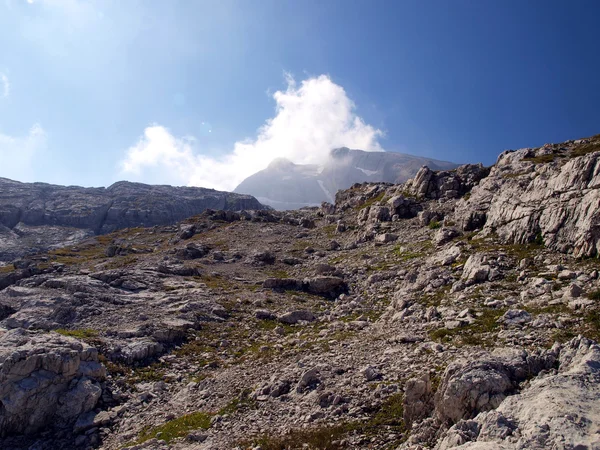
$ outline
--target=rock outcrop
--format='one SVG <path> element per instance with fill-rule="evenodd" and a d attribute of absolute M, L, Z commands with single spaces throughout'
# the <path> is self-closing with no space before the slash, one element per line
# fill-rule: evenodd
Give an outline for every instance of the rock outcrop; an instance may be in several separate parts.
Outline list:
<path fill-rule="evenodd" d="M 551 371 L 532 380 L 529 386 L 517 394 L 506 398 L 494 410 L 480 413 L 473 420 L 462 420 L 449 430 L 446 436 L 437 448 L 441 450 L 457 449 L 484 450 L 495 448 L 508 450 L 577 449 L 591 449 L 600 448 L 600 410 L 597 404 L 600 393 L 600 348 L 598 344 L 587 339 L 579 337 L 567 343 L 560 351 L 558 372 Z M 489 374 L 484 373 L 485 378 L 489 378 Z"/>
<path fill-rule="evenodd" d="M 71 338 L 54 333 L 39 333 L 18 329 L 8 331 L 0 329 L 0 436 L 17 433 L 31 434 L 49 425 L 65 426 L 74 421 L 82 414 L 92 410 L 96 405 L 102 393 L 100 382 L 105 378 L 105 369 L 98 361 L 98 353 L 96 349 Z"/>
<path fill-rule="evenodd" d="M 486 178 L 471 190 L 470 197 L 458 202 L 456 210 L 456 219 L 466 231 L 481 228 L 488 234 L 495 233 L 505 241 L 521 244 L 531 242 L 543 243 L 547 247 L 579 257 L 597 255 L 600 247 L 600 136 L 588 140 L 572 141 L 563 144 L 547 145 L 539 149 L 524 149 L 502 153 Z"/>

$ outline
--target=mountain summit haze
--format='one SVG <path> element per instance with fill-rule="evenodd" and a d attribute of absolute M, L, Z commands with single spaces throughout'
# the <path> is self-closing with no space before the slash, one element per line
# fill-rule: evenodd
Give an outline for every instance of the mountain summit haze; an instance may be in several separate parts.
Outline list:
<path fill-rule="evenodd" d="M 284 158 L 276 159 L 265 169 L 247 178 L 235 188 L 234 192 L 252 195 L 265 204 L 280 210 L 295 209 L 307 206 L 315 206 L 324 201 L 333 203 L 338 190 L 347 189 L 355 183 L 368 182 L 378 182 L 401 183 L 414 176 L 424 164 L 434 170 L 447 170 L 456 168 L 458 164 L 394 152 L 368 152 L 341 147 L 331 151 L 325 163 L 321 165 L 295 164 Z"/>

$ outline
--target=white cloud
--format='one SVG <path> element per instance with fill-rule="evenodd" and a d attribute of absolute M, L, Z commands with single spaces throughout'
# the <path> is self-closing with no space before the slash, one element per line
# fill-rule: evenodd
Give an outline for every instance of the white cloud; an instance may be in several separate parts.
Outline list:
<path fill-rule="evenodd" d="M 232 151 L 220 157 L 208 157 L 197 152 L 195 139 L 191 137 L 178 138 L 174 136 L 164 126 L 154 125 L 146 128 L 140 140 L 130 148 L 121 164 L 122 176 L 133 176 L 139 180 L 185 184 L 232 191 L 246 177 L 264 168 L 275 158 L 282 157 L 301 164 L 321 164 L 325 162 L 331 149 L 343 146 L 371 151 L 382 151 L 377 139 L 384 133 L 366 123 L 355 113 L 355 105 L 342 87 L 336 84 L 327 76 L 323 75 L 305 80 L 298 85 L 291 76 L 285 74 L 288 85 L 286 91 L 277 91 L 273 96 L 276 103 L 275 116 L 264 123 L 255 139 L 235 143 Z M 160 180 L 148 178 L 149 174 L 160 175 Z"/>
<path fill-rule="evenodd" d="M 5 98 L 9 97 L 10 91 L 10 83 L 8 78 L 6 74 L 1 72 L 0 73 L 0 82 L 2 86 L 2 88 L 0 91 L 0 97 Z"/>
<path fill-rule="evenodd" d="M 34 167 L 36 155 L 46 147 L 46 134 L 42 127 L 38 124 L 34 124 L 31 128 L 26 136 L 15 137 L 0 133 L 0 176 L 20 181 L 37 181 Z"/>

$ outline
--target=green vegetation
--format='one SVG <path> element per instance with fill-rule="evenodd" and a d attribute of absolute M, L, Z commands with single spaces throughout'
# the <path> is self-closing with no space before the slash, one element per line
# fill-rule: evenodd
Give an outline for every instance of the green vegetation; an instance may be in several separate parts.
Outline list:
<path fill-rule="evenodd" d="M 441 222 L 438 221 L 434 219 L 433 221 L 432 219 L 428 225 L 429 228 L 433 230 L 433 229 L 437 229 L 441 228 L 442 225 Z"/>
<path fill-rule="evenodd" d="M 54 331 L 65 336 L 73 337 L 79 339 L 83 339 L 81 340 L 87 339 L 94 338 L 98 336 L 98 331 L 91 329 L 75 329 L 71 330 L 65 329 L 56 329 Z"/>
<path fill-rule="evenodd" d="M 168 443 L 177 438 L 184 437 L 192 431 L 199 429 L 208 429 L 211 424 L 211 419 L 212 415 L 202 412 L 195 412 L 169 421 L 162 425 L 155 427 L 150 427 L 143 429 L 138 438 L 138 439 L 130 445 L 138 445 L 154 438 L 158 438 Z"/>
<path fill-rule="evenodd" d="M 594 308 L 594 310 L 587 312 L 584 317 L 584 326 L 585 328 L 582 334 L 588 338 L 596 341 L 600 341 L 600 310 Z"/>
<path fill-rule="evenodd" d="M 556 157 L 556 154 L 545 154 L 547 155 L 542 155 L 523 158 L 524 161 L 528 161 L 531 162 L 535 164 L 541 164 L 553 162 Z"/>
<path fill-rule="evenodd" d="M 11 273 L 15 271 L 15 270 L 14 266 L 10 265 L 5 265 L 7 266 L 0 266 L 0 274 L 3 273 Z"/>
<path fill-rule="evenodd" d="M 600 140 L 595 140 L 597 141 L 586 143 L 588 144 L 583 144 L 575 148 L 572 153 L 573 157 L 577 157 L 581 156 L 598 151 L 600 151 Z"/>
<path fill-rule="evenodd" d="M 588 292 L 586 296 L 590 299 L 593 300 L 600 300 L 600 290 L 593 290 L 595 291 Z"/>
<path fill-rule="evenodd" d="M 266 271 L 266 274 L 268 277 L 282 279 L 289 278 L 289 274 L 286 270 L 280 269 L 274 269 Z"/>
<path fill-rule="evenodd" d="M 331 225 L 326 225 L 322 227 L 322 229 L 327 236 L 328 238 L 332 239 L 334 238 L 336 234 L 335 231 L 337 227 L 337 225 L 335 224 L 329 224 Z"/>
<path fill-rule="evenodd" d="M 401 261 L 405 261 L 426 256 L 427 256 L 432 249 L 433 249 L 433 245 L 431 241 L 426 241 L 415 245 L 408 246 L 398 245 L 394 248 L 393 253 L 396 257 L 398 257 Z"/>
<path fill-rule="evenodd" d="M 376 203 L 382 201 L 385 195 L 385 192 L 382 192 L 375 197 L 368 199 L 363 203 L 354 209 L 358 210 L 361 210 L 371 206 Z"/>

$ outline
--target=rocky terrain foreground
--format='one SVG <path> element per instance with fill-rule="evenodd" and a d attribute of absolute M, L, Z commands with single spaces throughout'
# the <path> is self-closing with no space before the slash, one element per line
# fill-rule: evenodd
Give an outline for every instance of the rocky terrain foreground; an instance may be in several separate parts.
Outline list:
<path fill-rule="evenodd" d="M 424 167 L 405 184 L 363 183 L 337 193 L 335 203 L 290 212 L 209 210 L 175 225 L 124 229 L 11 262 L 0 269 L 0 448 L 7 449 L 427 449 L 600 449 L 600 287 L 598 254 L 600 234 L 600 136 L 500 154 L 495 166 L 468 165 L 439 173 Z"/>

